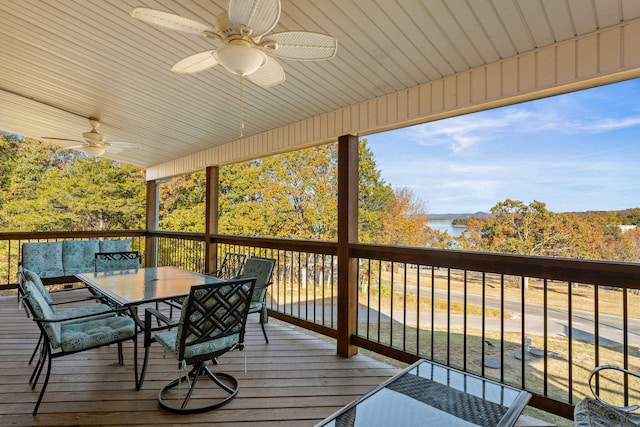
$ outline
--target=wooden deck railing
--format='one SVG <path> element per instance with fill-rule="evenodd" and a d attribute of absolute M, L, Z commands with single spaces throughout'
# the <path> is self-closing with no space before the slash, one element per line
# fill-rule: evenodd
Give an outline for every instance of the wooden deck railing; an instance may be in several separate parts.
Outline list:
<path fill-rule="evenodd" d="M 353 344 L 405 362 L 427 358 L 528 390 L 534 394 L 531 405 L 571 419 L 572 405 L 589 393 L 586 383 L 589 371 L 600 364 L 614 364 L 638 371 L 640 367 L 640 313 L 634 308 L 640 306 L 640 264 L 588 261 L 359 244 L 352 244 L 350 254 L 358 263 L 358 302 L 358 332 L 350 338 Z M 270 316 L 337 338 L 337 243 L 241 237 L 217 235 L 211 238 L 221 256 L 228 251 L 271 257 L 277 261 L 268 301 Z M 135 236 L 139 245 L 144 244 L 145 236 L 157 239 L 158 265 L 174 265 L 196 271 L 204 271 L 205 235 L 197 233 L 156 232 L 136 234 L 123 232 L 103 237 Z M 600 381 L 597 386 L 601 394 L 614 402 L 626 404 L 640 401 L 640 386 L 629 377 Z M 0 240 L 10 251 L 7 259 L 16 265 L 20 242 L 30 240 L 97 237 L 78 233 L 56 233 L 53 237 L 35 233 L 19 236 L 0 233 Z M 1 277 L 11 277 L 11 265 L 8 272 L 0 267 Z"/>

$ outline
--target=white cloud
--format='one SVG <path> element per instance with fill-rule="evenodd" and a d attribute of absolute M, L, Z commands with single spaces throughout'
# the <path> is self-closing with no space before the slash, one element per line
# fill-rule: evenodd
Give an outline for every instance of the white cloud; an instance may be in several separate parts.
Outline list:
<path fill-rule="evenodd" d="M 415 126 L 404 130 L 408 137 L 423 146 L 446 145 L 451 151 L 456 152 L 467 149 L 485 140 L 498 132 L 506 132 L 512 127 L 526 122 L 531 116 L 530 112 L 523 109 L 512 108 L 508 110 L 501 110 L 500 114 L 493 111 L 480 113 L 474 115 L 462 116 Z"/>
<path fill-rule="evenodd" d="M 507 197 L 529 203 L 534 200 L 544 202 L 551 211 L 577 211 L 593 209 L 618 209 L 637 206 L 640 196 L 638 159 L 640 155 L 640 106 L 631 101 L 640 90 L 640 78 L 633 87 L 612 85 L 601 90 L 585 91 L 439 121 L 371 136 L 377 160 L 385 180 L 395 187 L 409 187 L 428 204 L 432 213 L 486 211 Z"/>

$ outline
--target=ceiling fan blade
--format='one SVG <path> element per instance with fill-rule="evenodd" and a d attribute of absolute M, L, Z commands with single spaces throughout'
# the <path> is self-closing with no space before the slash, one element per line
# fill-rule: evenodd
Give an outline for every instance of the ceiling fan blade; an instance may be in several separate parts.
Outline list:
<path fill-rule="evenodd" d="M 274 59 L 267 56 L 266 61 L 263 66 L 253 73 L 245 77 L 254 83 L 260 86 L 265 87 L 276 85 L 285 81 L 285 73 L 280 64 Z"/>
<path fill-rule="evenodd" d="M 107 150 L 108 151 L 113 152 L 114 149 L 139 149 L 140 147 L 138 144 L 129 142 L 117 141 L 109 141 L 104 144 Z"/>
<path fill-rule="evenodd" d="M 44 139 L 54 141 L 63 141 L 70 142 L 83 143 L 83 141 L 75 139 L 62 138 L 50 137 L 41 137 L 41 139 Z"/>
<path fill-rule="evenodd" d="M 314 61 L 331 59 L 335 56 L 337 49 L 337 38 L 327 35 L 318 33 L 298 31 L 270 34 L 261 41 L 266 53 L 279 58 L 306 61 Z M 269 48 L 270 42 L 275 42 L 277 47 L 276 49 Z"/>
<path fill-rule="evenodd" d="M 272 30 L 279 20 L 281 7 L 280 0 L 230 0 L 229 5 L 228 14 L 229 20 L 233 29 L 236 33 L 240 33 L 240 26 L 245 26 L 252 29 L 251 37 L 258 38 Z"/>
<path fill-rule="evenodd" d="M 75 145 L 62 147 L 60 148 L 67 150 L 81 150 L 86 147 L 86 144 L 78 144 L 80 145 Z"/>
<path fill-rule="evenodd" d="M 177 73 L 185 73 L 189 74 L 198 72 L 214 66 L 219 63 L 213 54 L 216 50 L 208 50 L 210 51 L 201 52 L 190 56 L 183 59 L 174 65 L 170 70 Z"/>
<path fill-rule="evenodd" d="M 130 16 L 146 23 L 181 32 L 202 36 L 207 36 L 207 33 L 217 34 L 216 30 L 210 26 L 194 20 L 170 13 L 149 8 L 139 7 L 135 7 L 130 11 Z"/>
<path fill-rule="evenodd" d="M 106 152 L 110 154 L 115 154 L 120 153 L 126 150 L 126 149 L 121 147 L 117 147 L 109 146 L 108 145 L 104 147 Z"/>

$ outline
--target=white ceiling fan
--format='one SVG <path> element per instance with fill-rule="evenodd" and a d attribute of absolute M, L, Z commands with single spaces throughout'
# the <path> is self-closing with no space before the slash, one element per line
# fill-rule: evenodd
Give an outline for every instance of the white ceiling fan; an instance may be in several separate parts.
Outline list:
<path fill-rule="evenodd" d="M 41 137 L 44 139 L 54 141 L 59 141 L 76 142 L 81 144 L 63 147 L 66 149 L 80 150 L 94 157 L 100 157 L 106 152 L 114 154 L 121 152 L 127 149 L 138 149 L 140 148 L 138 144 L 119 141 L 107 141 L 105 136 L 96 130 L 100 126 L 100 122 L 96 119 L 90 118 L 89 120 L 91 127 L 91 131 L 82 133 L 83 140 L 51 137 Z"/>
<path fill-rule="evenodd" d="M 281 66 L 274 58 L 304 61 L 314 61 L 331 59 L 335 56 L 337 45 L 336 38 L 323 34 L 300 31 L 294 31 L 268 34 L 276 25 L 280 17 L 281 5 L 280 0 L 230 0 L 228 10 L 215 18 L 215 27 L 170 13 L 148 8 L 136 7 L 130 12 L 131 16 L 144 22 L 169 29 L 188 33 L 211 39 L 217 48 L 194 54 L 178 62 L 172 67 L 172 71 L 179 73 L 195 73 L 221 64 L 229 72 L 245 77 L 259 86 L 266 87 L 282 83 L 285 79 L 285 74 Z"/>

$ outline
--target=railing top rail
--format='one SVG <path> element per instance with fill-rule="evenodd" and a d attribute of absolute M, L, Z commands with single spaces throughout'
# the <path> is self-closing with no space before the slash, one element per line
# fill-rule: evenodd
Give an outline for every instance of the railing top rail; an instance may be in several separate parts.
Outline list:
<path fill-rule="evenodd" d="M 144 230 L 120 230 L 116 231 L 61 231 L 39 232 L 0 232 L 0 240 L 34 240 L 57 239 L 73 239 L 84 238 L 107 237 L 136 236 L 144 236 L 148 233 Z"/>
<path fill-rule="evenodd" d="M 214 235 L 211 240 L 218 243 L 233 244 L 263 248 L 298 251 L 300 252 L 317 253 L 328 255 L 337 255 L 337 242 L 331 241 L 312 241 L 306 240 L 284 239 L 267 238 L 244 236 Z"/>
<path fill-rule="evenodd" d="M 640 288 L 640 264 L 607 261 L 585 260 L 545 257 L 473 252 L 438 249 L 431 249 L 377 245 L 354 244 L 350 246 L 352 257 L 387 261 L 484 272 L 563 281 L 578 283 L 635 288 Z"/>

